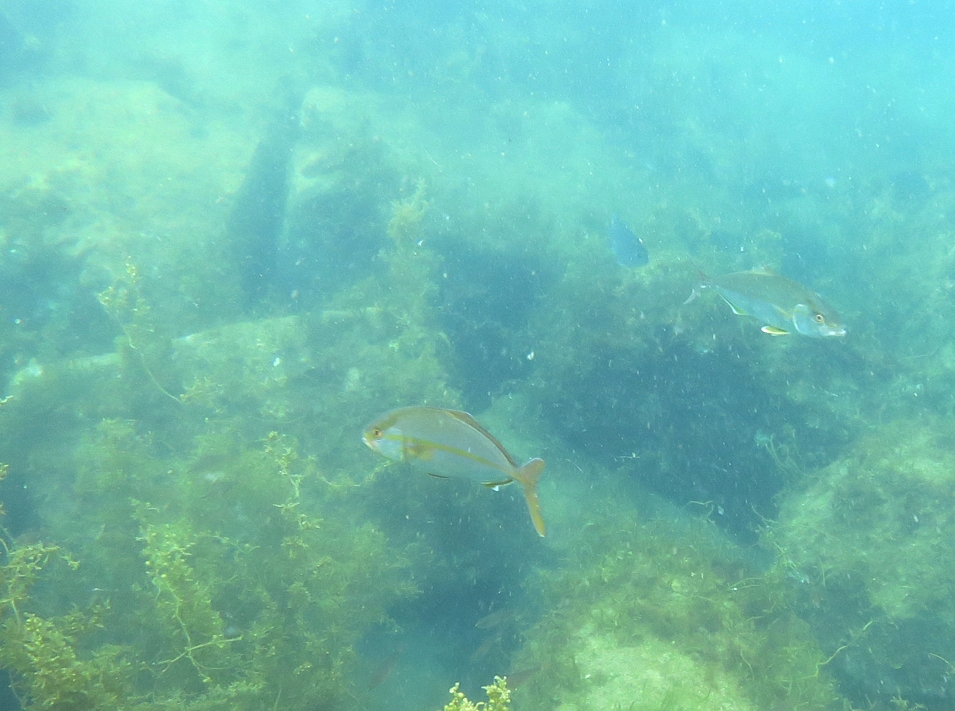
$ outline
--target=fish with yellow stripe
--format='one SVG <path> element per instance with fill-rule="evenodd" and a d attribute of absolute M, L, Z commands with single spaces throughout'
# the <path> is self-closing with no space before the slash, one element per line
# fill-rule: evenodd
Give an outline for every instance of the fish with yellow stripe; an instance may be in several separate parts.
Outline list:
<path fill-rule="evenodd" d="M 701 287 L 716 291 L 736 315 L 751 316 L 763 323 L 761 331 L 774 336 L 794 333 L 804 336 L 816 338 L 845 336 L 846 330 L 837 312 L 820 296 L 804 285 L 777 274 L 767 267 L 710 278 L 700 271 Z"/>
<path fill-rule="evenodd" d="M 536 491 L 537 483 L 545 465 L 543 459 L 535 458 L 521 466 L 495 437 L 466 412 L 428 407 L 412 406 L 392 410 L 376 419 L 364 429 L 362 440 L 368 447 L 393 461 L 404 461 L 435 476 L 471 479 L 494 489 L 517 481 L 522 487 L 533 524 L 540 537 L 545 535 L 545 528 Z"/>

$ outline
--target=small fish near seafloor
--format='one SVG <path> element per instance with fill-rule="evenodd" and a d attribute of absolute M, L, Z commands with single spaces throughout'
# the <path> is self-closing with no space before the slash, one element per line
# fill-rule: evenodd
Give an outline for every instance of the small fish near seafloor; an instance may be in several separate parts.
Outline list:
<path fill-rule="evenodd" d="M 461 411 L 412 406 L 397 409 L 386 413 L 367 426 L 363 433 L 363 441 L 371 449 L 394 461 L 405 461 L 435 476 L 468 478 L 494 489 L 516 481 L 522 486 L 533 525 L 540 536 L 545 536 L 545 528 L 536 491 L 537 482 L 544 468 L 544 460 L 534 458 L 521 466 L 500 443 L 469 414 Z"/>
<path fill-rule="evenodd" d="M 735 314 L 752 316 L 763 323 L 762 331 L 771 335 L 784 335 L 795 333 L 809 337 L 840 337 L 846 335 L 846 331 L 837 312 L 817 294 L 803 285 L 780 275 L 765 267 L 757 270 L 734 273 L 710 279 L 700 271 L 701 287 L 715 290 L 729 305 Z"/>
<path fill-rule="evenodd" d="M 649 261 L 649 253 L 642 240 L 633 233 L 624 222 L 615 215 L 612 218 L 608 234 L 611 249 L 617 261 L 621 266 L 630 267 L 640 267 L 646 265 Z"/>

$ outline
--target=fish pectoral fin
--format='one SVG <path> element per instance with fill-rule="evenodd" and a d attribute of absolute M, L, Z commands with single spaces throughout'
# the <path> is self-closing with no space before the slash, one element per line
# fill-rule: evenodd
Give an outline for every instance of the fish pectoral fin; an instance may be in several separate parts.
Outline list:
<path fill-rule="evenodd" d="M 765 333 L 775 336 L 789 335 L 789 331 L 784 330 L 777 327 L 766 325 L 760 329 Z"/>
<path fill-rule="evenodd" d="M 491 489 L 495 491 L 499 490 L 502 487 L 512 483 L 514 479 L 509 478 L 504 480 L 495 482 L 483 482 L 483 486 Z"/>
<path fill-rule="evenodd" d="M 732 311 L 735 315 L 742 316 L 749 316 L 749 314 L 739 308 L 722 294 L 720 296 L 730 307 Z"/>

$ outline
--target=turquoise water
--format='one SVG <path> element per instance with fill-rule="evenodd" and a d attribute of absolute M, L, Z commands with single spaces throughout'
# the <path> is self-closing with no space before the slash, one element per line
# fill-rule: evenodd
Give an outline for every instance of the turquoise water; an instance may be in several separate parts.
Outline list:
<path fill-rule="evenodd" d="M 951 709 L 955 668 L 955 435 L 955 132 L 955 5 L 948 2 L 416 2 L 147 2 L 0 0 L 0 432 L 0 709 L 442 709 L 454 683 L 475 703 L 497 676 L 508 676 L 513 709 Z M 415 405 L 467 410 L 521 463 L 539 455 L 547 462 L 538 490 L 548 536 L 536 536 L 518 485 L 496 491 L 389 463 L 361 444 L 362 427 L 390 408 Z M 699 271 L 714 277 L 766 266 L 826 298 L 847 328 L 845 337 L 770 336 L 700 284 Z M 623 267 L 608 234 L 615 214 L 648 249 L 649 263 Z"/>

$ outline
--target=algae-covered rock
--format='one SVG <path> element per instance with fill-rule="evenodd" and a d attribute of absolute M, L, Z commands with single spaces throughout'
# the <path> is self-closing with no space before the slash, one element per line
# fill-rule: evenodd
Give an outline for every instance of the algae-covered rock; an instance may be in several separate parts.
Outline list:
<path fill-rule="evenodd" d="M 587 527 L 561 571 L 545 575 L 540 582 L 548 614 L 527 634 L 528 643 L 516 666 L 541 669 L 515 696 L 518 703 L 531 709 L 558 708 L 562 711 L 596 711 L 606 709 L 756 709 L 835 708 L 839 702 L 825 669 L 826 659 L 812 639 L 807 626 L 787 608 L 782 587 L 773 578 L 762 575 L 707 524 L 693 521 L 681 523 L 659 520 L 637 525 L 623 516 L 603 516 Z"/>
<path fill-rule="evenodd" d="M 955 652 L 955 569 L 950 564 L 955 533 L 955 442 L 950 423 L 914 419 L 880 427 L 861 440 L 845 457 L 813 475 L 801 489 L 788 495 L 782 502 L 779 522 L 770 536 L 780 553 L 779 569 L 799 595 L 802 615 L 810 620 L 827 653 L 835 655 L 830 666 L 860 699 L 902 697 L 914 703 L 949 708 L 955 696 L 950 680 Z"/>
<path fill-rule="evenodd" d="M 597 635 L 585 626 L 577 634 L 578 651 L 574 657 L 582 678 L 580 700 L 560 704 L 557 711 L 577 711 L 583 709 L 647 709 L 668 708 L 691 709 L 720 709 L 726 711 L 749 711 L 759 708 L 740 694 L 736 678 L 718 669 L 709 669 L 691 655 L 682 652 L 671 643 L 651 637 L 626 647 L 611 635 Z"/>
<path fill-rule="evenodd" d="M 567 269 L 533 317 L 529 326 L 535 370 L 528 382 L 553 433 L 596 462 L 615 469 L 621 478 L 638 480 L 674 502 L 709 501 L 721 509 L 723 523 L 743 538 L 759 525 L 758 515 L 773 515 L 773 496 L 782 486 L 785 475 L 766 441 L 784 442 L 803 459 L 824 464 L 838 451 L 850 421 L 846 414 L 835 410 L 821 389 L 843 390 L 842 364 L 805 340 L 772 338 L 760 332 L 756 321 L 736 316 L 716 294 L 704 292 L 687 302 L 699 282 L 698 271 L 690 260 L 672 255 L 651 256 L 651 263 L 638 271 L 622 272 L 608 255 L 583 255 Z"/>

